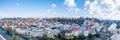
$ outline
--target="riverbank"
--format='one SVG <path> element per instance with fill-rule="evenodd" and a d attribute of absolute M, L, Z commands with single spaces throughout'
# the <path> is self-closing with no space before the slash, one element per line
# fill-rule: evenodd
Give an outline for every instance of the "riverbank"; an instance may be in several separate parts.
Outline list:
<path fill-rule="evenodd" d="M 47 38 L 47 36 L 41 37 L 43 38 L 38 37 L 34 38 L 28 38 L 21 35 L 15 34 L 12 33 L 7 31 L 0 28 L 0 35 L 2 31 L 3 32 L 5 33 L 1 35 L 3 35 L 7 40 L 66 40 L 63 38 L 56 38 L 58 39 Z M 93 40 L 98 39 L 98 38 L 94 36 L 93 37 L 81 38 L 77 38 L 73 40 Z"/>
<path fill-rule="evenodd" d="M 0 35 L 0 40 L 6 40 L 1 34 Z"/>
<path fill-rule="evenodd" d="M 8 40 L 56 40 L 52 38 L 48 38 L 47 36 L 41 37 L 39 37 L 29 38 L 21 34 L 16 34 L 8 31 L 1 28 L 0 29 L 0 34 L 1 34 Z"/>

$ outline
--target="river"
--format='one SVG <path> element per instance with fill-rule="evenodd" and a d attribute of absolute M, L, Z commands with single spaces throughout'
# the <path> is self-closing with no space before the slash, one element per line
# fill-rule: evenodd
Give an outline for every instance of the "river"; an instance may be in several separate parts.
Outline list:
<path fill-rule="evenodd" d="M 28 38 L 17 35 L 16 35 L 5 30 L 2 30 L 0 27 L 0 34 L 8 40 L 14 40 L 12 39 L 19 40 L 34 40 L 32 38 Z"/>

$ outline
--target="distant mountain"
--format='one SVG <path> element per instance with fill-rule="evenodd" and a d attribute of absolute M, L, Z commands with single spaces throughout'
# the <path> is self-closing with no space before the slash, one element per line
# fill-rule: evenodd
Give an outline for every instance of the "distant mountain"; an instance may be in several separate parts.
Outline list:
<path fill-rule="evenodd" d="M 120 20 L 100 20 L 101 22 L 105 22 L 116 23 L 120 23 Z"/>
<path fill-rule="evenodd" d="M 3 18 L 0 20 L 14 20 L 14 18 Z"/>

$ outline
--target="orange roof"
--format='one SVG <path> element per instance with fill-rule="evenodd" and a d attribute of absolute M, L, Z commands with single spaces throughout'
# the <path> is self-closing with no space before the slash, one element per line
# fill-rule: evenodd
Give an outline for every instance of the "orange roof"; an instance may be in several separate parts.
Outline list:
<path fill-rule="evenodd" d="M 73 31 L 77 31 L 81 29 L 79 28 L 73 28 Z"/>
<path fill-rule="evenodd" d="M 88 30 L 90 30 L 91 25 L 90 27 L 89 25 L 85 27 L 86 32 Z"/>

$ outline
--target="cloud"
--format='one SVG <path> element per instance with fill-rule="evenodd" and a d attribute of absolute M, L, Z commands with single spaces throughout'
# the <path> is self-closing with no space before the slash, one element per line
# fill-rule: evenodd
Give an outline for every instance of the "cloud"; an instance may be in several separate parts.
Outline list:
<path fill-rule="evenodd" d="M 52 14 L 56 14 L 56 12 L 52 12 Z"/>
<path fill-rule="evenodd" d="M 65 0 L 65 3 L 64 4 L 70 7 L 76 7 L 75 0 Z"/>
<path fill-rule="evenodd" d="M 52 8 L 56 8 L 57 7 L 55 3 L 53 3 L 52 6 Z"/>
<path fill-rule="evenodd" d="M 120 19 L 120 9 L 119 11 L 120 7 L 120 0 L 95 0 L 92 2 L 91 2 L 88 0 L 87 0 L 84 5 L 86 7 L 84 8 L 88 10 L 84 10 L 91 15 L 95 15 L 93 17 L 101 18 L 106 19 L 119 20 L 120 20 L 119 17 Z"/>
<path fill-rule="evenodd" d="M 54 12 L 54 8 L 58 7 L 57 6 L 54 2 L 52 5 L 52 9 L 48 9 L 47 12 L 52 14 L 56 14 L 56 12 Z"/>
<path fill-rule="evenodd" d="M 56 14 L 56 11 L 55 13 L 53 9 L 57 7 L 57 6 L 54 2 L 52 5 L 52 9 L 48 9 L 47 12 L 49 13 Z"/>
<path fill-rule="evenodd" d="M 79 13 L 80 11 L 79 7 L 78 9 L 75 2 L 75 0 L 65 0 L 64 4 L 68 7 L 68 11 L 71 12 Z"/>
<path fill-rule="evenodd" d="M 17 2 L 16 1 L 16 6 L 19 7 L 21 5 Z"/>
<path fill-rule="evenodd" d="M 81 10 L 77 8 L 75 10 L 76 13 L 79 13 Z"/>
<path fill-rule="evenodd" d="M 52 12 L 52 10 L 50 9 L 48 9 L 47 12 Z"/>
<path fill-rule="evenodd" d="M 53 14 L 53 15 L 58 13 L 50 9 L 48 9 L 47 12 Z"/>
<path fill-rule="evenodd" d="M 89 4 L 91 3 L 89 2 L 91 1 L 87 0 L 84 5 L 85 6 Z"/>

